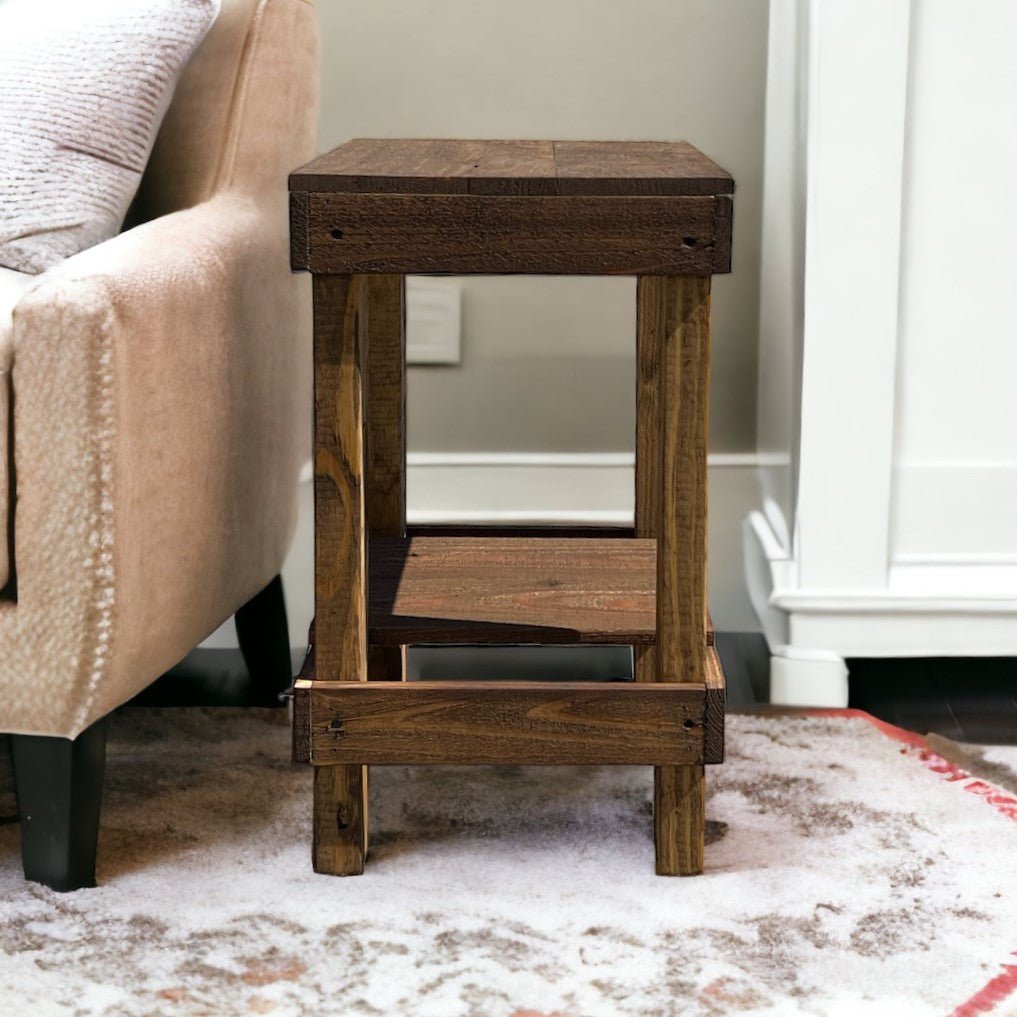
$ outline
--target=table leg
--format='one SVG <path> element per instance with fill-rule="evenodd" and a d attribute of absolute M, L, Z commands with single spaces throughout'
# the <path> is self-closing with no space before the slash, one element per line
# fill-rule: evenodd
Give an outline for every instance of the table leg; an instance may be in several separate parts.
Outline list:
<path fill-rule="evenodd" d="M 367 677 L 366 547 L 363 478 L 364 450 L 363 377 L 366 330 L 362 276 L 316 276 L 313 281 L 314 306 L 315 570 L 316 681 L 365 681 Z M 313 857 L 314 871 L 340 875 L 358 874 L 363 871 L 367 850 L 367 767 L 352 765 L 315 767 L 314 792 Z"/>
<path fill-rule="evenodd" d="M 406 532 L 406 460 L 405 279 L 404 275 L 372 275 L 364 277 L 367 301 L 366 443 L 366 517 L 369 536 L 404 537 Z M 405 680 L 406 646 L 368 646 L 368 680 Z"/>
<path fill-rule="evenodd" d="M 706 593 L 706 455 L 709 384 L 709 277 L 644 277 L 638 278 L 637 319 L 636 536 L 658 538 L 656 645 L 635 649 L 636 680 L 703 682 L 706 639 L 704 621 Z M 702 872 L 705 819 L 705 785 L 702 765 L 657 767 L 654 776 L 654 815 L 657 874 L 688 875 Z"/>

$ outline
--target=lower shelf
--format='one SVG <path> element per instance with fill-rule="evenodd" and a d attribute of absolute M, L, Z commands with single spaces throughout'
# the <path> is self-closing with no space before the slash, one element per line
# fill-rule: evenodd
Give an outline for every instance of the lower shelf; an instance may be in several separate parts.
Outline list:
<path fill-rule="evenodd" d="M 716 649 L 708 647 L 703 683 L 565 682 L 315 682 L 311 661 L 295 684 L 294 758 L 318 765 L 361 764 L 588 764 L 685 765 L 722 762 L 724 735 L 724 679 Z"/>
<path fill-rule="evenodd" d="M 369 641 L 375 645 L 426 643 L 543 644 L 649 644 L 655 640 L 656 542 L 651 539 L 615 538 L 505 537 L 446 536 L 372 540 L 369 551 Z M 713 644 L 713 629 L 708 617 L 703 620 L 707 644 Z"/>

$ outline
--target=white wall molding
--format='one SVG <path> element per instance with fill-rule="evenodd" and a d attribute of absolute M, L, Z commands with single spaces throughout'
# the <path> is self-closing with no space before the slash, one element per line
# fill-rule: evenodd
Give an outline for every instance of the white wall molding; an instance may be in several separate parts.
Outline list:
<path fill-rule="evenodd" d="M 887 584 L 868 589 L 804 587 L 797 582 L 794 560 L 788 559 L 762 511 L 753 511 L 743 526 L 746 576 L 751 602 L 762 622 L 773 657 L 796 662 L 786 666 L 786 683 L 772 688 L 774 702 L 829 704 L 834 686 L 842 688 L 834 662 L 847 657 L 968 656 L 1017 656 L 1017 562 L 927 562 L 892 566 Z M 805 695 L 809 680 L 814 679 L 813 695 Z M 810 679 L 810 662 L 818 662 Z"/>
<path fill-rule="evenodd" d="M 486 451 L 478 452 L 411 452 L 407 456 L 408 467 L 465 466 L 522 466 L 551 467 L 564 466 L 584 468 L 634 468 L 634 452 L 527 452 L 523 451 L 495 452 Z M 756 452 L 709 453 L 707 465 L 711 468 L 755 468 L 760 465 L 762 457 Z"/>
<path fill-rule="evenodd" d="M 414 523 L 534 525 L 554 524 L 603 525 L 632 525 L 634 500 L 634 454 L 627 452 L 411 452 L 407 455 L 409 520 Z M 713 453 L 708 458 L 709 474 L 740 472 L 742 487 L 750 489 L 760 461 L 754 453 Z M 714 516 L 730 513 L 728 504 L 714 502 Z"/>
<path fill-rule="evenodd" d="M 858 0 L 850 4 L 812 1 L 809 21 L 808 154 L 801 410 L 795 549 L 803 584 L 869 587 L 885 581 L 888 556 L 899 308 L 902 202 L 910 44 L 911 0 Z M 836 523 L 837 539 L 829 539 L 828 528 Z M 848 411 L 846 394 L 860 409 Z M 851 500 L 852 512 L 845 513 L 845 499 Z"/>
<path fill-rule="evenodd" d="M 460 467 L 472 468 L 485 467 L 567 467 L 581 469 L 634 469 L 634 452 L 601 452 L 447 451 L 436 452 L 410 451 L 407 455 L 407 469 L 422 470 L 445 467 L 453 468 Z M 769 463 L 772 457 L 753 452 L 709 453 L 707 461 L 709 469 L 756 469 Z M 308 459 L 301 470 L 300 483 L 309 483 L 313 476 L 313 465 Z"/>

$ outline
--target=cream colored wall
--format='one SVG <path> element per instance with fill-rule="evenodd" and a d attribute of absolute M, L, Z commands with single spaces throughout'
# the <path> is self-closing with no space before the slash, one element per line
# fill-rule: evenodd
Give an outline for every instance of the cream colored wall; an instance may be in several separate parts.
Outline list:
<path fill-rule="evenodd" d="M 354 136 L 523 137 L 581 139 L 688 139 L 718 161 L 736 178 L 734 274 L 714 280 L 715 343 L 712 446 L 715 451 L 755 450 L 760 208 L 768 4 L 763 0 L 627 0 L 318 0 L 323 39 L 323 103 L 319 138 L 322 151 Z M 613 451 L 632 448 L 634 283 L 625 279 L 472 279 L 464 282 L 462 364 L 457 367 L 413 368 L 410 379 L 409 440 L 411 449 L 431 451 Z"/>

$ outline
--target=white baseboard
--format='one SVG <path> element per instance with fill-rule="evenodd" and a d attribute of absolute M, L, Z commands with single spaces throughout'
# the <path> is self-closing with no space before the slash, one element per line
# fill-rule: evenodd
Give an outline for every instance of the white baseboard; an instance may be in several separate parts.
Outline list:
<path fill-rule="evenodd" d="M 491 525 L 516 524 L 632 525 L 633 519 L 633 485 L 634 453 L 625 452 L 411 452 L 407 454 L 408 520 L 411 524 Z M 756 453 L 713 453 L 708 456 L 708 470 L 755 470 L 760 463 Z M 301 475 L 301 483 L 311 483 L 312 471 L 308 461 Z"/>
<path fill-rule="evenodd" d="M 408 522 L 418 524 L 436 523 L 489 525 L 562 524 L 589 525 L 631 525 L 633 520 L 632 457 L 625 454 L 483 453 L 410 453 L 407 458 Z"/>

